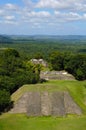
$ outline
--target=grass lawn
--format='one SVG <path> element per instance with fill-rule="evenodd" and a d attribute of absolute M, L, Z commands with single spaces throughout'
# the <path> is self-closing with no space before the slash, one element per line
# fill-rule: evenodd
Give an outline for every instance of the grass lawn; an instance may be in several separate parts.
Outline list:
<path fill-rule="evenodd" d="M 86 130 L 86 116 L 80 116 L 82 117 L 76 116 L 72 116 L 60 118 L 50 117 L 32 117 L 28 118 L 26 115 L 22 114 L 5 114 L 1 116 L 0 117 L 0 130 Z"/>

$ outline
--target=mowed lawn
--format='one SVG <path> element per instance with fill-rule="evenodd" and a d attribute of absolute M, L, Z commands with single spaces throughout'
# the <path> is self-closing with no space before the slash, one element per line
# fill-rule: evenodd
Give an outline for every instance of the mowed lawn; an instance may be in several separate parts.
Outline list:
<path fill-rule="evenodd" d="M 60 117 L 62 118 L 48 117 L 30 117 L 30 118 L 23 114 L 4 114 L 6 115 L 2 115 L 0 118 L 0 130 L 86 130 L 86 116 L 82 116 L 80 117 L 76 116 L 62 117 L 64 118 Z"/>

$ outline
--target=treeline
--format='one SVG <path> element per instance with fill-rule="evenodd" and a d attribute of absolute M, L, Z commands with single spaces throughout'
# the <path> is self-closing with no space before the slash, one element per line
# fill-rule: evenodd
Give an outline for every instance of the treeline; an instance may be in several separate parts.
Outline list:
<path fill-rule="evenodd" d="M 0 111 L 3 111 L 11 102 L 10 95 L 20 87 L 25 84 L 29 84 L 34 83 L 32 84 L 39 82 L 40 77 L 39 75 L 40 71 L 40 67 L 39 65 L 35 65 L 29 62 L 22 60 L 21 56 L 20 56 L 19 52 L 14 49 L 3 49 L 5 50 L 1 51 L 0 56 Z"/>
<path fill-rule="evenodd" d="M 50 59 L 49 60 L 51 64 L 51 69 L 58 70 L 65 70 L 71 74 L 75 76 L 74 77 L 78 80 L 86 80 L 86 54 L 78 54 L 74 53 L 76 54 L 70 53 L 63 53 L 55 51 L 50 54 Z"/>

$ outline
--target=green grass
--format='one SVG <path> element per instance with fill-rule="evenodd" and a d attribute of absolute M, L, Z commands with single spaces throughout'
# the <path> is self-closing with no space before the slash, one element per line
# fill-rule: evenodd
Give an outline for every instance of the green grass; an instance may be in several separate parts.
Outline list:
<path fill-rule="evenodd" d="M 66 117 L 62 118 L 48 117 L 32 117 L 28 118 L 26 115 L 20 114 L 4 114 L 6 115 L 2 115 L 0 118 L 0 130 L 86 130 L 86 116 L 80 116 L 82 117 L 74 116 L 67 117 L 65 118 Z"/>

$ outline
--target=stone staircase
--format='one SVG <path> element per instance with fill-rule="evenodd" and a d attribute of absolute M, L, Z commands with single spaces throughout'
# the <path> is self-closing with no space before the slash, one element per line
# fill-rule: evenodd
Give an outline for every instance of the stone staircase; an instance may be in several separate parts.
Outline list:
<path fill-rule="evenodd" d="M 24 94 L 17 102 L 18 103 L 15 103 L 13 108 L 11 109 L 10 113 L 25 113 L 29 116 L 58 116 L 56 117 L 61 116 L 65 116 L 67 114 L 75 114 L 80 115 L 82 114 L 82 110 L 81 109 L 74 101 L 68 92 L 51 92 L 53 93 L 45 92 L 28 92 Z"/>

